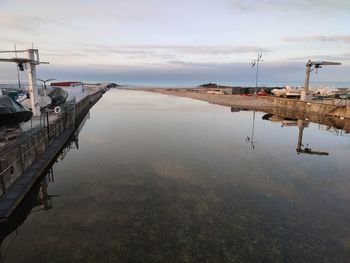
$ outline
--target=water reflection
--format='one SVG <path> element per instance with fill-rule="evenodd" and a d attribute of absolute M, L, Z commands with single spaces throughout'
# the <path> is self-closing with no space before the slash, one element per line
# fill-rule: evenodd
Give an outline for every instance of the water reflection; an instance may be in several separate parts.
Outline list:
<path fill-rule="evenodd" d="M 256 109 L 254 109 L 252 115 L 253 113 L 252 122 L 251 135 L 246 137 L 246 142 L 250 144 L 250 148 L 253 150 L 255 150 L 255 146 L 256 142 L 254 138 L 255 132 L 255 123 L 256 113 Z M 231 112 L 236 112 L 234 111 L 232 111 L 232 106 L 231 108 Z M 239 110 L 235 111 L 238 112 Z"/>
<path fill-rule="evenodd" d="M 7 262 L 324 262 L 347 262 L 350 254 L 350 178 L 348 174 L 349 150 L 349 139 L 318 130 L 318 125 L 310 122 L 303 135 L 303 144 L 331 152 L 327 158 L 312 155 L 295 153 L 299 131 L 297 126 L 281 127 L 282 123 L 262 120 L 263 112 L 255 111 L 254 137 L 252 136 L 253 112 L 243 111 L 232 114 L 229 108 L 187 99 L 132 91 L 111 91 L 92 109 L 91 118 L 79 136 L 79 151 L 72 151 L 60 162 L 55 165 L 55 184 L 49 184 L 48 194 L 61 194 L 53 200 L 54 209 L 31 214 L 20 228 L 21 234 L 13 241 L 10 236 L 3 242 L 4 258 Z M 247 136 L 257 138 L 258 143 L 253 152 L 244 140 Z"/>
<path fill-rule="evenodd" d="M 27 218 L 29 214 L 38 212 L 42 211 L 46 211 L 52 208 L 53 204 L 52 199 L 60 195 L 50 195 L 47 190 L 49 182 L 54 182 L 53 171 L 51 168 L 43 177 L 41 180 L 34 185 L 25 198 L 12 215 L 5 221 L 0 222 L 0 243 L 1 251 L 0 256 L 2 263 L 3 261 L 2 253 L 7 250 L 2 247 L 3 240 L 9 235 L 14 232 L 13 238 L 17 237 L 18 232 L 18 228 L 22 225 Z"/>
<path fill-rule="evenodd" d="M 330 153 L 326 151 L 321 151 L 313 150 L 309 144 L 310 143 L 303 143 L 303 136 L 305 128 L 309 127 L 310 120 L 306 119 L 307 120 L 297 118 L 295 115 L 291 114 L 287 116 L 283 116 L 270 113 L 267 113 L 261 117 L 264 120 L 281 123 L 281 127 L 298 127 L 297 145 L 296 150 L 297 154 L 306 154 L 313 155 L 326 156 Z M 347 127 L 349 127 L 349 121 L 345 120 L 341 120 L 341 126 L 337 125 L 336 123 L 339 119 L 331 118 L 326 118 L 322 121 L 329 124 L 328 126 L 320 124 L 318 129 L 328 131 L 334 134 L 342 136 L 345 134 L 349 134 L 349 130 L 342 131 Z M 252 138 L 254 133 L 254 120 L 253 118 L 252 133 Z M 254 111 L 253 116 L 255 116 L 255 109 Z M 247 137 L 247 141 L 249 141 L 249 137 Z M 339 131 L 338 129 L 342 129 Z"/>
<path fill-rule="evenodd" d="M 296 150 L 297 154 L 304 153 L 304 154 L 323 155 L 329 155 L 329 153 L 327 152 L 318 151 L 312 150 L 307 143 L 305 147 L 302 141 L 304 129 L 306 126 L 307 128 L 308 122 L 304 121 L 299 119 L 298 121 L 297 119 L 297 125 L 299 130 L 298 137 L 298 142 Z"/>
<path fill-rule="evenodd" d="M 6 220 L 0 222 L 0 262 L 4 262 L 2 255 L 5 250 L 2 246 L 4 239 L 8 236 L 12 234 L 14 239 L 18 233 L 18 228 L 23 224 L 30 214 L 38 213 L 49 210 L 53 208 L 53 199 L 61 196 L 58 194 L 48 194 L 48 185 L 55 182 L 54 173 L 54 169 L 52 166 L 47 170 L 43 174 L 34 185 L 21 203 L 10 217 Z M 66 157 L 69 152 L 74 149 L 77 150 L 79 149 L 79 134 L 86 122 L 90 117 L 90 113 L 89 111 L 80 124 L 67 144 L 63 148 L 57 157 L 56 162 L 62 162 Z"/>

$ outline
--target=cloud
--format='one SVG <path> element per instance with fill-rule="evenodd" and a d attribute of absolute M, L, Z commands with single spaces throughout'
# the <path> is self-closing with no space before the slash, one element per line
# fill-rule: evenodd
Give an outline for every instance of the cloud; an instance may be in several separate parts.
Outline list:
<path fill-rule="evenodd" d="M 339 62 L 346 61 L 350 61 L 350 53 L 342 53 L 344 54 L 335 55 L 329 56 L 331 55 L 316 55 L 305 57 L 306 56 L 300 57 L 294 57 L 287 59 L 290 61 L 302 61 L 306 62 L 307 59 L 309 59 L 317 61 L 322 61 L 326 60 L 333 61 L 341 61 Z"/>
<path fill-rule="evenodd" d="M 253 84 L 255 79 L 255 70 L 251 68 L 250 63 L 202 63 L 188 62 L 177 60 L 164 63 L 154 63 L 133 65 L 121 64 L 102 64 L 96 65 L 89 64 L 71 65 L 62 65 L 52 64 L 39 66 L 37 70 L 38 77 L 43 78 L 54 78 L 58 80 L 106 81 L 112 81 L 122 84 L 131 84 L 150 85 L 154 84 L 163 85 L 189 85 L 189 83 L 196 85 L 212 82 L 227 83 L 233 84 L 242 81 L 247 81 Z M 279 81 L 283 85 L 288 85 L 290 81 L 298 81 L 303 82 L 305 74 L 305 61 L 293 61 L 289 62 L 264 62 L 260 68 L 260 84 L 271 83 L 271 81 Z M 312 74 L 312 81 L 350 81 L 349 76 L 350 67 L 345 65 L 338 67 L 328 67 L 320 70 L 318 74 Z M 0 79 L 6 82 L 10 80 L 15 81 L 17 77 L 15 65 L 2 63 L 0 66 Z M 21 74 L 21 78 L 25 79 L 27 72 Z"/>
<path fill-rule="evenodd" d="M 123 84 L 124 83 L 179 83 L 194 83 L 199 84 L 209 82 L 216 82 L 219 78 L 219 82 L 223 83 L 247 80 L 254 82 L 255 78 L 255 70 L 251 68 L 250 63 L 191 63 L 180 61 L 169 61 L 166 63 L 157 63 L 129 66 L 131 65 L 117 65 L 113 64 L 72 66 L 56 65 L 41 67 L 37 74 L 41 77 L 53 77 L 57 79 L 91 80 L 92 81 L 100 80 L 113 81 Z M 293 62 L 265 63 L 261 65 L 260 72 L 260 77 L 261 81 L 285 81 L 285 83 L 296 80 L 303 81 L 305 74 L 305 60 L 298 62 Z M 342 66 L 340 67 L 329 67 L 322 69 L 322 73 L 312 76 L 312 80 L 346 81 L 350 81 L 348 74 L 350 66 Z"/>
<path fill-rule="evenodd" d="M 350 35 L 332 35 L 328 36 L 322 35 L 316 35 L 315 36 L 311 36 L 291 37 L 286 37 L 282 39 L 283 41 L 288 42 L 302 43 L 303 42 L 341 42 L 350 43 Z"/>
<path fill-rule="evenodd" d="M 202 45 L 121 45 L 117 46 L 109 45 L 100 45 L 82 44 L 86 47 L 84 50 L 91 53 L 102 54 L 118 53 L 119 54 L 128 54 L 133 55 L 137 54 L 146 55 L 150 55 L 154 56 L 158 54 L 169 54 L 192 55 L 225 55 L 247 53 L 267 52 L 271 52 L 269 49 L 256 46 L 234 46 L 220 45 L 216 46 Z"/>
<path fill-rule="evenodd" d="M 2 13 L 2 15 L 0 12 L 0 27 L 22 31 L 34 33 L 36 28 L 43 24 L 45 24 L 49 22 L 48 20 L 41 17 L 33 16 L 27 16 L 11 15 Z"/>
<path fill-rule="evenodd" d="M 309 1 L 301 0 L 292 0 L 294 1 L 286 0 L 235 0 L 231 3 L 235 11 L 264 11 L 269 10 L 285 12 L 297 11 L 308 12 L 317 12 L 322 11 L 326 12 L 335 11 L 343 11 L 345 12 L 350 10 L 350 2 L 347 0 L 335 0 L 331 1 L 327 0 L 307 0 Z"/>

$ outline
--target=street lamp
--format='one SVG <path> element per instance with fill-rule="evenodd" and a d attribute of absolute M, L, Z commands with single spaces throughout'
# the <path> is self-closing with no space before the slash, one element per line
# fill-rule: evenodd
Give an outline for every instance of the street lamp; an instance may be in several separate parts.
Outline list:
<path fill-rule="evenodd" d="M 52 81 L 57 79 L 52 78 L 44 80 L 38 78 L 37 80 L 43 83 L 44 89 L 44 95 L 46 95 L 46 82 Z"/>

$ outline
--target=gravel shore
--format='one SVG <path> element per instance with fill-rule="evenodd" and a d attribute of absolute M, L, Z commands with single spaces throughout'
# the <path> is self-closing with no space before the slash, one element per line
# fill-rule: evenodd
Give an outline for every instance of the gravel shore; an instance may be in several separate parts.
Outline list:
<path fill-rule="evenodd" d="M 271 109 L 273 106 L 272 100 L 267 97 L 255 97 L 251 96 L 231 95 L 210 94 L 202 93 L 198 93 L 186 90 L 176 89 L 152 88 L 140 88 L 136 89 L 142 91 L 158 93 L 167 95 L 183 97 L 190 98 L 198 100 L 206 101 L 210 103 L 226 106 L 233 107 L 239 107 L 247 109 L 258 109 L 262 110 L 267 109 Z"/>

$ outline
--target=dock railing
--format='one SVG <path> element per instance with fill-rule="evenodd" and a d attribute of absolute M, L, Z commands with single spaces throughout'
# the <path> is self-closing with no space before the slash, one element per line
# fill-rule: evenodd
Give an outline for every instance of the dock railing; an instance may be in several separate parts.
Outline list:
<path fill-rule="evenodd" d="M 38 159 L 63 131 L 69 129 L 73 131 L 76 127 L 76 124 L 79 123 L 101 96 L 101 92 L 96 92 L 75 103 L 75 101 L 68 101 L 62 109 L 57 118 L 52 121 L 46 122 L 47 124 L 41 127 L 34 133 L 29 134 L 29 136 L 21 138 L 24 140 L 17 141 L 16 145 L 2 152 L 0 159 L 0 196 L 4 194 L 11 185 L 34 161 Z"/>

